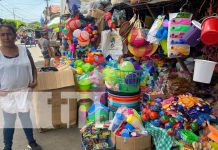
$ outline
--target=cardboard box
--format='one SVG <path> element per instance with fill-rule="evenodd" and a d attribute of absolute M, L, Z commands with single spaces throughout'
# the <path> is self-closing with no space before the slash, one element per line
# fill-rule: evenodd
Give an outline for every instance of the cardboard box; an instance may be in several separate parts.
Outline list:
<path fill-rule="evenodd" d="M 72 127 L 76 126 L 77 122 L 77 99 L 70 96 L 66 96 L 64 92 L 70 93 L 75 91 L 74 84 L 75 86 L 73 71 L 71 70 L 60 70 L 62 71 L 52 72 L 38 72 L 38 81 L 37 86 L 34 90 L 33 97 L 33 105 L 35 114 L 36 122 L 36 127 L 40 129 L 63 128 Z"/>
<path fill-rule="evenodd" d="M 112 134 L 112 140 L 116 147 L 116 150 L 151 150 L 152 148 L 151 140 L 151 136 L 145 136 L 130 138 L 124 138 L 120 136 L 118 136 L 113 133 Z"/>
<path fill-rule="evenodd" d="M 33 89 L 36 91 L 42 91 L 54 89 L 57 89 L 65 87 L 74 86 L 75 84 L 74 75 L 73 70 L 69 69 L 65 70 L 60 70 L 56 72 L 38 72 L 37 81 L 37 86 Z"/>

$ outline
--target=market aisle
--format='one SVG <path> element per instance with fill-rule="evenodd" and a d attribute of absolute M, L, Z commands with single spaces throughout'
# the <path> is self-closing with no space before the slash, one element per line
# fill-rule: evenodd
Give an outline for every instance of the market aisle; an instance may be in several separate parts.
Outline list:
<path fill-rule="evenodd" d="M 35 134 L 34 134 L 38 142 L 43 148 L 43 150 L 77 150 L 81 149 L 80 142 L 79 128 L 74 128 L 72 129 L 64 129 L 52 130 L 48 132 L 43 133 L 39 133 L 38 130 L 34 130 Z M 16 129 L 15 131 L 13 149 L 16 150 L 25 150 L 27 143 L 24 133 L 22 129 Z M 41 53 L 39 47 L 32 47 L 30 48 L 28 47 L 32 55 L 37 68 L 39 68 L 43 66 L 43 58 Z M 2 124 L 0 127 L 0 150 L 4 148 L 3 147 Z M 0 122 L 3 122 L 2 117 L 2 112 L 0 112 Z M 16 120 L 19 121 L 19 119 Z"/>

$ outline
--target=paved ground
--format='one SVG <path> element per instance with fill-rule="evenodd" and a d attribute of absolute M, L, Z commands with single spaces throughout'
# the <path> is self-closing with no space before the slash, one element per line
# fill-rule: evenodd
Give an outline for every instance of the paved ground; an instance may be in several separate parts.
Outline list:
<path fill-rule="evenodd" d="M 37 130 L 34 131 L 34 134 L 37 141 L 43 148 L 43 150 L 79 150 L 81 149 L 80 142 L 79 130 L 78 128 L 75 128 L 71 129 L 64 129 L 52 130 L 47 132 L 41 133 Z M 14 139 L 13 150 L 25 150 L 27 145 L 26 139 L 24 133 L 22 129 L 16 129 L 15 132 Z M 32 55 L 34 60 L 37 67 L 38 68 L 42 67 L 43 63 L 43 58 L 41 54 L 40 49 L 37 47 L 31 47 L 33 48 L 28 48 L 30 51 Z M 0 130 L 0 150 L 4 149 L 3 148 L 3 144 L 2 127 Z M 0 114 L 0 122 L 2 122 L 2 114 Z M 17 121 L 19 120 L 18 118 Z"/>

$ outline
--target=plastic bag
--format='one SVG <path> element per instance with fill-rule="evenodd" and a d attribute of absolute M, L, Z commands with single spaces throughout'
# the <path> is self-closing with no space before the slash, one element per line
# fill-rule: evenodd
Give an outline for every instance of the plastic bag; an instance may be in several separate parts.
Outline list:
<path fill-rule="evenodd" d="M 104 57 L 106 57 L 110 54 L 111 55 L 113 59 L 117 60 L 119 57 L 119 56 L 123 55 L 123 50 L 122 52 L 123 46 L 122 40 L 121 36 L 120 36 L 118 31 L 112 30 L 113 31 L 109 30 L 104 30 L 106 31 L 102 31 L 101 36 L 101 43 L 102 41 L 101 47 Z"/>

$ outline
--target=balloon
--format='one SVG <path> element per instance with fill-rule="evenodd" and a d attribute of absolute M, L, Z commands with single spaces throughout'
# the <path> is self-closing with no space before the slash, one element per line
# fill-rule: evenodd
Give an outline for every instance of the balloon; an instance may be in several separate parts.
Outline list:
<path fill-rule="evenodd" d="M 67 40 L 67 42 L 70 46 L 71 44 L 71 40 Z"/>
<path fill-rule="evenodd" d="M 86 42 L 90 39 L 88 38 L 90 37 L 88 32 L 86 31 L 81 31 L 79 35 L 78 36 L 78 40 L 82 42 Z"/>
<path fill-rule="evenodd" d="M 132 63 L 134 64 L 134 69 L 137 70 L 143 70 L 141 66 L 136 62 Z"/>
<path fill-rule="evenodd" d="M 73 30 L 77 29 L 81 27 L 81 23 L 80 20 L 70 20 L 68 26 L 69 24 L 70 29 Z"/>
<path fill-rule="evenodd" d="M 133 63 L 132 63 L 128 61 L 123 61 L 120 66 L 120 70 L 125 71 L 134 71 L 135 69 Z"/>
<path fill-rule="evenodd" d="M 78 37 L 81 32 L 81 30 L 80 29 L 76 29 L 73 33 L 73 36 L 77 38 L 78 38 Z"/>
<path fill-rule="evenodd" d="M 64 35 L 65 34 L 67 34 L 69 30 L 65 28 L 63 30 Z"/>
<path fill-rule="evenodd" d="M 98 31 L 97 30 L 93 30 L 92 33 L 93 35 L 94 33 L 94 35 L 98 33 Z"/>
<path fill-rule="evenodd" d="M 78 39 L 77 38 L 73 38 L 73 43 L 77 44 L 78 43 Z"/>
<path fill-rule="evenodd" d="M 106 14 L 105 12 L 105 17 L 106 21 L 110 20 L 112 17 L 112 13 L 111 12 L 107 12 Z"/>
<path fill-rule="evenodd" d="M 72 38 L 72 33 L 70 29 L 66 35 L 65 35 L 68 40 L 72 40 L 73 36 Z"/>
<path fill-rule="evenodd" d="M 74 44 L 70 44 L 69 47 L 72 52 L 76 51 L 75 50 Z"/>
<path fill-rule="evenodd" d="M 58 29 L 60 28 L 56 28 L 52 31 L 57 32 L 61 31 Z"/>

